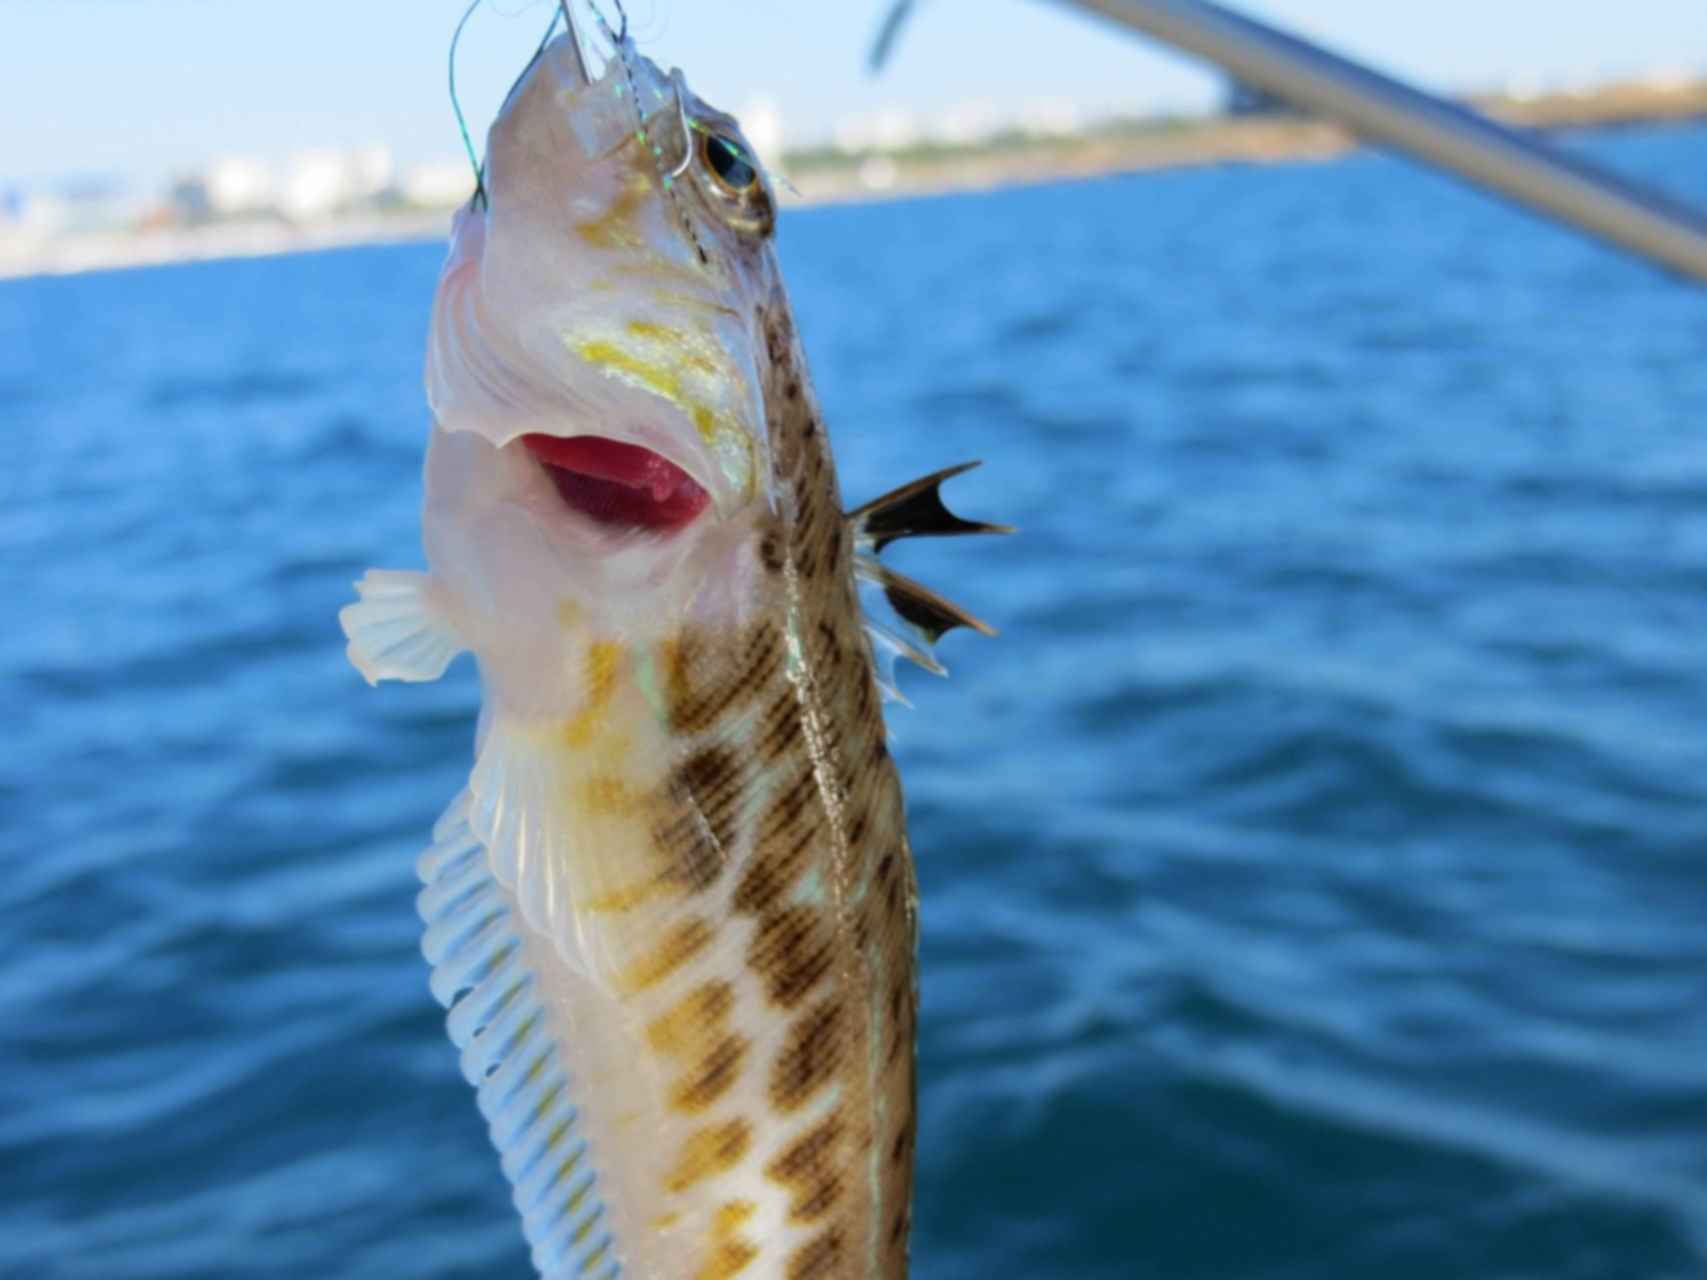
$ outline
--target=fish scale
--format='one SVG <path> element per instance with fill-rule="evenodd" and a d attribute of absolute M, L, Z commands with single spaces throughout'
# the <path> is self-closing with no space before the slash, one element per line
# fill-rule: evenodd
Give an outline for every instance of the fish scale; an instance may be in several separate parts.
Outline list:
<path fill-rule="evenodd" d="M 844 516 L 832 454 L 770 243 L 774 199 L 736 127 L 613 35 L 612 70 L 589 82 L 569 36 L 549 44 L 513 91 L 489 138 L 486 202 L 461 214 L 436 304 L 427 383 L 435 418 L 422 519 L 429 571 L 371 571 L 342 615 L 352 659 L 367 678 L 432 679 L 463 649 L 478 660 L 484 697 L 473 770 L 419 863 L 430 984 L 489 1126 L 540 1275 L 825 1280 L 906 1276 L 915 1124 L 917 885 L 881 705 L 893 679 L 879 653 L 909 655 L 936 670 L 930 644 L 952 625 L 984 625 L 872 558 L 898 536 L 991 531 L 946 512 L 937 473 Z M 887 631 L 861 613 L 858 581 L 878 582 L 902 622 Z M 725 148 L 713 170 L 695 164 L 695 132 Z"/>

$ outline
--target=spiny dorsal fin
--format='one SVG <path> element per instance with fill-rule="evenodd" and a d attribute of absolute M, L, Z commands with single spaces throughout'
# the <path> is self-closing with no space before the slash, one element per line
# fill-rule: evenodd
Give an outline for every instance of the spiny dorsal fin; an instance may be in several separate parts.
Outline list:
<path fill-rule="evenodd" d="M 874 645 L 874 651 L 889 657 L 888 671 L 892 673 L 894 658 L 905 658 L 932 674 L 946 676 L 947 672 L 928 645 L 917 644 L 880 623 L 867 619 L 866 630 Z"/>
<path fill-rule="evenodd" d="M 863 575 L 880 584 L 890 605 L 900 617 L 916 629 L 928 644 L 934 646 L 945 633 L 957 626 L 966 626 L 987 636 L 997 635 L 994 628 L 920 583 L 893 570 L 870 557 L 859 557 L 858 568 Z"/>
<path fill-rule="evenodd" d="M 856 542 L 878 552 L 895 539 L 911 536 L 943 536 L 982 533 L 1012 533 L 1010 526 L 963 520 L 947 509 L 940 496 L 939 487 L 945 481 L 981 465 L 978 460 L 947 468 L 904 485 L 861 506 L 845 516 L 853 528 Z"/>

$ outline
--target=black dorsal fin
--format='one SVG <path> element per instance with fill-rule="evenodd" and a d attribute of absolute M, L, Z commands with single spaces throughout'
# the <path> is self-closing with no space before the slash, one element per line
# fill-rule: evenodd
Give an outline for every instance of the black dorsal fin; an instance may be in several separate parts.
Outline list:
<path fill-rule="evenodd" d="M 940 496 L 939 487 L 945 481 L 981 465 L 977 460 L 947 468 L 904 485 L 867 503 L 847 514 L 857 542 L 878 552 L 897 539 L 912 536 L 945 536 L 981 533 L 1010 533 L 1014 531 L 1010 526 L 963 520 L 947 509 Z"/>
<path fill-rule="evenodd" d="M 918 630 L 928 643 L 934 646 L 943 634 L 958 626 L 965 626 L 990 637 L 997 634 L 994 628 L 920 583 L 873 560 L 866 560 L 864 571 L 880 584 L 891 606 L 901 618 Z"/>

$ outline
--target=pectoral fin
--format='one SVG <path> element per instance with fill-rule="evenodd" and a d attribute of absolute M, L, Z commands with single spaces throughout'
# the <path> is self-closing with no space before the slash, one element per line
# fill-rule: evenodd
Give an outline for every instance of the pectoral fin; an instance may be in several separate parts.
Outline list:
<path fill-rule="evenodd" d="M 423 683 L 440 677 L 452 659 L 465 647 L 446 618 L 430 575 L 416 571 L 370 570 L 355 584 L 359 600 L 340 609 L 339 620 L 348 641 L 346 654 L 368 682 L 375 685 L 381 678 Z"/>

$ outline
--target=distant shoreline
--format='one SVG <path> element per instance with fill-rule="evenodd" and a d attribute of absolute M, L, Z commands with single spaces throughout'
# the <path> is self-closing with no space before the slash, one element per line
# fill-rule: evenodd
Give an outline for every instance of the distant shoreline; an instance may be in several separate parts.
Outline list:
<path fill-rule="evenodd" d="M 817 204 L 924 196 L 1221 164 L 1277 164 L 1329 160 L 1369 144 L 1341 125 L 1320 119 L 1281 113 L 1116 123 L 1077 137 L 998 147 L 943 149 L 848 157 L 826 152 L 806 156 L 788 172 L 805 203 Z M 1528 96 L 1494 95 L 1469 99 L 1469 105 L 1503 124 L 1546 131 L 1598 131 L 1640 126 L 1683 125 L 1707 119 L 1707 79 L 1608 85 L 1591 91 Z"/>
<path fill-rule="evenodd" d="M 1287 164 L 1332 159 L 1364 145 L 1351 131 L 1327 121 L 1279 114 L 1111 123 L 1085 134 L 1055 139 L 1004 140 L 964 147 L 927 147 L 852 155 L 828 151 L 798 153 L 784 159 L 795 207 L 908 199 L 1220 164 Z M 208 261 L 277 256 L 331 249 L 442 241 L 448 236 L 452 210 L 360 216 L 298 227 L 285 221 L 221 223 L 140 231 L 108 231 L 0 241 L 0 281 Z M 1472 99 L 1473 106 L 1504 123 L 1546 129 L 1599 130 L 1642 125 L 1679 125 L 1707 119 L 1707 80 L 1617 84 L 1581 93 L 1557 93 L 1531 97 L 1495 96 Z"/>
<path fill-rule="evenodd" d="M 442 241 L 449 237 L 451 211 L 334 221 L 305 227 L 281 223 L 234 223 L 134 232 L 113 231 L 58 236 L 16 248 L 0 243 L 0 281 L 297 254 L 333 249 Z"/>

